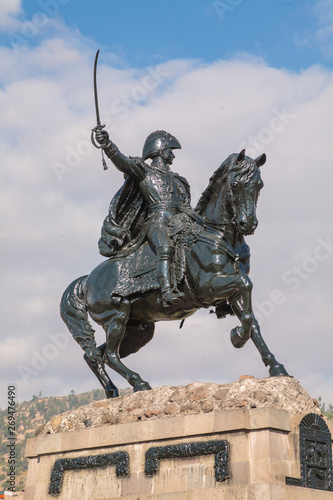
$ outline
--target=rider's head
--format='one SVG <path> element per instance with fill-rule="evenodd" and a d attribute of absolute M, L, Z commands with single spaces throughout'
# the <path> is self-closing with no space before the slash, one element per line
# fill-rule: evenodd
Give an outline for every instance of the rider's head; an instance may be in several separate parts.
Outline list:
<path fill-rule="evenodd" d="M 171 165 L 173 162 L 173 158 L 174 160 L 175 156 L 172 150 L 172 148 L 168 147 L 157 153 L 162 159 L 166 164 Z"/>
<path fill-rule="evenodd" d="M 175 149 L 181 149 L 181 146 L 178 140 L 173 136 L 167 132 L 163 131 L 155 131 L 148 136 L 144 144 L 142 156 L 144 161 L 150 158 L 152 159 L 157 156 L 160 156 L 166 163 L 171 164 L 174 157 L 172 150 Z"/>

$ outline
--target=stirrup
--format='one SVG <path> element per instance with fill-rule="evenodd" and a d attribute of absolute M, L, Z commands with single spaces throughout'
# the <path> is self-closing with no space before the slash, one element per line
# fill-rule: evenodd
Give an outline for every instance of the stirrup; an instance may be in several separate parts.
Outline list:
<path fill-rule="evenodd" d="M 162 303 L 163 307 L 168 307 L 172 305 L 180 303 L 184 297 L 185 297 L 183 293 L 181 292 L 176 288 L 168 288 L 162 292 Z"/>

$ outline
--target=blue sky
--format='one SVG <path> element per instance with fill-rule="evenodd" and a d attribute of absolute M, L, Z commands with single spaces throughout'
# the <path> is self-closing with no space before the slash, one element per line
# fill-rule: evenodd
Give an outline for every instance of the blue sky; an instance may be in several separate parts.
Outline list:
<path fill-rule="evenodd" d="M 156 2 L 150 1 L 0 0 L 0 153 L 3 165 L 0 171 L 0 247 L 2 271 L 0 294 L 2 333 L 0 340 L 2 358 L 1 385 L 17 384 L 19 402 L 41 392 L 46 396 L 82 392 L 99 386 L 85 364 L 79 346 L 73 341 L 59 315 L 60 297 L 71 281 L 90 272 L 103 260 L 96 247 L 110 200 L 124 180 L 109 161 L 109 170 L 103 171 L 99 152 L 90 143 L 90 132 L 95 123 L 92 77 L 95 52 L 100 47 L 98 81 L 101 117 L 112 138 L 124 154 L 139 156 L 145 139 L 152 130 L 165 129 L 175 135 L 183 146 L 176 153 L 174 169 L 189 180 L 194 207 L 211 174 L 228 155 L 245 147 L 248 155 L 254 158 L 265 152 L 268 159 L 261 172 L 265 185 L 258 204 L 259 227 L 250 238 L 254 310 L 270 349 L 311 395 L 333 403 L 332 338 L 333 254 L 332 199 L 333 171 L 331 164 L 333 89 L 333 0 L 274 2 L 248 0 Z M 187 320 L 180 333 L 177 322 L 158 324 L 154 340 L 125 362 L 153 386 L 186 384 L 195 381 L 232 382 L 245 373 L 263 378 L 269 375 L 252 343 L 237 351 L 230 345 L 229 332 L 237 323 L 235 317 L 220 321 L 203 309 Z M 118 374 L 111 377 L 120 388 L 128 385 Z M 97 343 L 105 342 L 104 331 L 96 327 Z"/>
<path fill-rule="evenodd" d="M 313 2 L 308 0 L 282 1 L 247 0 L 181 1 L 172 0 L 166 3 L 149 0 L 136 1 L 132 0 L 91 2 L 86 0 L 23 0 L 22 21 L 38 22 L 37 15 L 42 12 L 52 17 L 58 17 L 74 30 L 78 29 L 82 35 L 104 51 L 113 52 L 121 59 L 121 63 L 140 67 L 180 58 L 189 59 L 199 59 L 207 62 L 232 58 L 235 54 L 245 52 L 261 58 L 269 65 L 280 68 L 299 70 L 315 64 L 332 65 L 332 55 L 327 48 L 326 38 L 331 34 L 328 26 L 332 2 L 328 1 Z M 31 45 L 39 42 L 38 36 L 29 38 L 29 29 L 26 39 Z M 6 38 L 3 34 L 2 40 L 6 44 Z"/>

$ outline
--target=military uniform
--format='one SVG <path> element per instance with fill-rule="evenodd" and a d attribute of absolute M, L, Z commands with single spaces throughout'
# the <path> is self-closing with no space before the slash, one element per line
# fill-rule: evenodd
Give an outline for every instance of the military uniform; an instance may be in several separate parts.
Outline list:
<path fill-rule="evenodd" d="M 164 131 L 156 131 L 149 135 L 145 142 L 142 158 L 125 157 L 108 138 L 103 130 L 101 135 L 96 137 L 100 142 L 106 154 L 118 169 L 131 178 L 140 190 L 143 206 L 139 209 L 145 213 L 147 239 L 157 255 L 157 273 L 161 289 L 163 305 L 168 306 L 179 301 L 183 296 L 174 285 L 171 278 L 171 265 L 174 252 L 174 247 L 168 232 L 168 225 L 171 219 L 186 208 L 190 208 L 190 190 L 188 182 L 182 177 L 172 172 L 169 167 L 174 157 L 172 150 L 181 148 L 180 144 L 176 138 Z M 133 218 L 138 203 L 124 197 L 124 202 L 129 212 L 133 209 Z M 151 165 L 144 162 L 149 158 L 153 159 Z M 126 215 L 121 220 L 126 221 Z M 104 134 L 104 144 L 102 141 Z"/>

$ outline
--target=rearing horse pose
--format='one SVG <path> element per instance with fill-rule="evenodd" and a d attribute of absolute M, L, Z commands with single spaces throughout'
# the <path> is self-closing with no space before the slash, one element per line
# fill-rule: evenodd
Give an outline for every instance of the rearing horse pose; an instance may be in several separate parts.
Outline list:
<path fill-rule="evenodd" d="M 86 361 L 101 383 L 108 397 L 116 397 L 118 392 L 105 370 L 105 363 L 125 378 L 135 391 L 151 389 L 150 384 L 124 365 L 121 359 L 137 351 L 153 338 L 156 321 L 184 320 L 201 308 L 215 307 L 217 316 L 222 317 L 228 312 L 236 315 L 241 324 L 231 330 L 231 341 L 235 348 L 243 347 L 251 337 L 265 365 L 269 367 L 270 376 L 288 376 L 287 372 L 270 351 L 261 336 L 259 325 L 253 314 L 251 299 L 252 283 L 248 276 L 250 255 L 249 248 L 244 239 L 244 235 L 253 234 L 257 226 L 256 207 L 259 193 L 263 185 L 259 168 L 267 161 L 264 154 L 254 160 L 246 156 L 244 149 L 241 153 L 230 155 L 213 174 L 195 209 L 196 221 L 189 214 L 190 228 L 185 247 L 184 271 L 177 283 L 182 299 L 166 308 L 162 302 L 158 285 L 143 293 L 135 290 L 123 295 L 114 293 L 121 275 L 125 272 L 124 257 L 118 255 L 103 262 L 87 276 L 80 277 L 71 284 L 64 293 L 61 303 L 62 317 L 73 336 L 85 352 Z M 97 348 L 93 330 L 88 320 L 88 312 L 92 319 L 104 328 L 106 335 L 106 343 Z"/>

